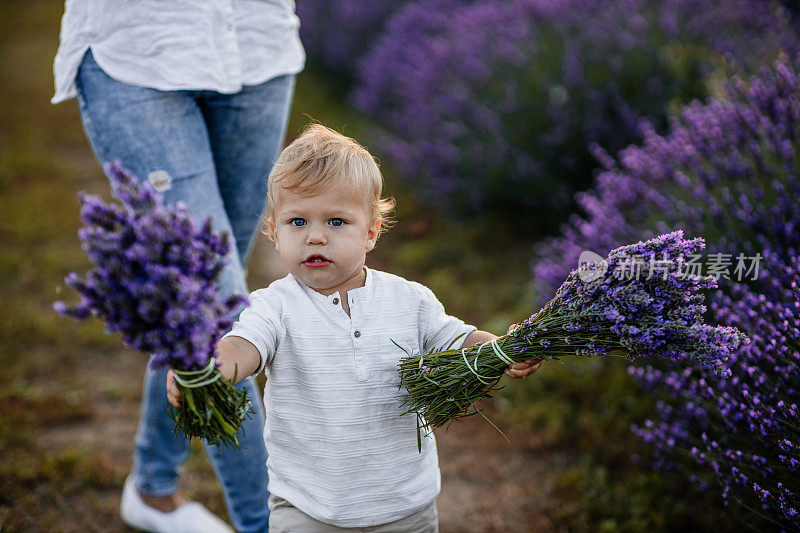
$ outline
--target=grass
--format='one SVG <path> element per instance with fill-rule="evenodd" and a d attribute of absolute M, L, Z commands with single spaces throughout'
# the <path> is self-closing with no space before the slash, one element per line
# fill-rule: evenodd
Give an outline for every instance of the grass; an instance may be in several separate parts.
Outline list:
<path fill-rule="evenodd" d="M 563 365 L 554 364 L 538 374 L 535 382 L 510 384 L 505 390 L 499 405 L 510 427 L 522 427 L 535 431 L 541 439 L 543 450 L 572 450 L 574 464 L 555 475 L 555 493 L 561 503 L 553 509 L 551 518 L 554 523 L 571 531 L 712 531 L 716 524 L 727 519 L 720 500 L 713 494 L 700 492 L 680 475 L 651 471 L 648 464 L 649 448 L 630 432 L 630 424 L 655 415 L 654 399 L 638 390 L 627 374 L 627 362 L 615 359 L 588 359 L 568 358 Z"/>

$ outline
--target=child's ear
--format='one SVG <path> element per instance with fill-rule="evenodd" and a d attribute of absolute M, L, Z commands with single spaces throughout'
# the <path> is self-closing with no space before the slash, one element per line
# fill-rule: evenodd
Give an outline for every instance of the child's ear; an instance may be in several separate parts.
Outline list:
<path fill-rule="evenodd" d="M 276 227 L 274 221 L 271 217 L 268 217 L 265 222 L 264 227 L 264 231 L 268 238 L 276 243 L 277 247 L 277 238 Z"/>
<path fill-rule="evenodd" d="M 366 248 L 367 253 L 373 249 L 380 234 L 381 220 L 380 218 L 376 218 L 368 229 L 367 239 L 365 248 Z"/>

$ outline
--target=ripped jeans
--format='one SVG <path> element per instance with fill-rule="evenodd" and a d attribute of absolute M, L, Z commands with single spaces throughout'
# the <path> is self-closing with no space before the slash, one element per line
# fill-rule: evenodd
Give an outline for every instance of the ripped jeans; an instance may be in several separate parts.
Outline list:
<path fill-rule="evenodd" d="M 98 160 L 103 164 L 118 160 L 139 179 L 148 179 L 164 196 L 167 203 L 184 202 L 197 220 L 212 216 L 215 231 L 227 231 L 234 237 L 230 260 L 218 283 L 222 297 L 235 293 L 247 295 L 244 265 L 253 245 L 266 199 L 268 174 L 282 146 L 294 87 L 294 75 L 279 76 L 259 85 L 245 87 L 238 93 L 229 95 L 203 90 L 163 91 L 131 85 L 112 79 L 98 66 L 89 50 L 84 57 L 76 79 L 79 109 L 85 133 Z M 266 462 L 267 456 L 263 439 L 264 411 L 254 379 L 249 377 L 237 386 L 247 389 L 258 414 L 245 422 L 239 437 L 242 449 L 237 452 L 206 445 L 206 453 L 220 483 L 232 525 L 239 531 L 266 531 L 269 517 Z M 167 369 L 152 371 L 148 369 L 145 377 L 139 425 L 135 440 L 133 472 L 139 492 L 152 496 L 165 496 L 176 492 L 180 467 L 190 455 L 190 442 L 172 433 L 174 424 L 168 415 L 165 385 Z"/>

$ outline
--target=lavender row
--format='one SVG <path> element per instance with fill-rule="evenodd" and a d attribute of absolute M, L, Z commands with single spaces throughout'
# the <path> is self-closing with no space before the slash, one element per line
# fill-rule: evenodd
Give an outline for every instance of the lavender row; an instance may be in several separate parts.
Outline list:
<path fill-rule="evenodd" d="M 388 22 L 386 30 L 359 65 L 359 82 L 351 98 L 356 107 L 379 123 L 381 149 L 400 167 L 401 175 L 415 183 L 422 199 L 438 208 L 463 213 L 488 212 L 501 213 L 546 229 L 555 229 L 546 221 L 562 219 L 571 206 L 574 191 L 588 187 L 596 161 L 588 148 L 595 143 L 613 153 L 641 137 L 640 120 L 648 118 L 659 127 L 665 126 L 670 105 L 707 94 L 706 80 L 713 67 L 728 64 L 748 71 L 781 48 L 798 48 L 785 12 L 772 3 L 756 0 L 667 0 L 615 0 L 603 2 L 524 0 L 435 0 L 409 3 Z"/>
<path fill-rule="evenodd" d="M 372 43 L 381 33 L 387 21 L 407 0 L 299 0 L 295 8 L 301 23 L 300 34 L 303 45 L 309 58 L 319 63 L 331 73 L 348 81 L 354 74 L 358 59 L 367 53 Z"/>
<path fill-rule="evenodd" d="M 800 272 L 798 265 L 800 254 L 800 91 L 799 59 L 784 57 L 749 80 L 736 78 L 726 85 L 726 98 L 686 107 L 664 137 L 649 130 L 643 143 L 620 152 L 615 162 L 606 156 L 608 169 L 598 176 L 596 189 L 579 197 L 585 216 L 574 216 L 559 238 L 540 244 L 534 278 L 541 294 L 553 289 L 561 276 L 573 266 L 582 250 L 598 251 L 672 228 L 706 236 L 710 252 L 757 255 L 763 258 L 760 274 L 743 282 L 720 279 L 720 289 L 709 299 L 711 314 L 721 324 L 740 328 L 753 342 L 734 354 L 728 365 L 731 374 L 727 379 L 698 366 L 682 370 L 665 366 L 631 369 L 632 374 L 661 399 L 659 417 L 633 429 L 655 448 L 658 466 L 687 469 L 703 487 L 717 487 L 724 496 L 786 527 L 800 527 L 800 429 L 797 424 L 800 395 Z"/>

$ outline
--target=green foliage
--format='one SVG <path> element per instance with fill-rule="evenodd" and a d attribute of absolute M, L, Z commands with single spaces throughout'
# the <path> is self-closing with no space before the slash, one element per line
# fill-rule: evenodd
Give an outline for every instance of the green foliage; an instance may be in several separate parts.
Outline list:
<path fill-rule="evenodd" d="M 643 532 L 648 531 L 731 531 L 741 528 L 736 511 L 724 506 L 720 497 L 712 492 L 702 492 L 681 473 L 653 471 L 644 457 L 649 457 L 648 447 L 630 431 L 630 425 L 654 415 L 656 400 L 642 392 L 627 373 L 627 365 L 623 360 L 576 359 L 566 364 L 546 363 L 533 378 L 520 382 L 510 382 L 497 402 L 502 409 L 501 419 L 514 427 L 524 427 L 540 436 L 544 447 L 569 452 L 575 457 L 573 466 L 555 477 L 555 494 L 560 504 L 554 507 L 550 518 L 557 526 L 573 531 Z"/>
<path fill-rule="evenodd" d="M 368 264 L 385 269 L 428 286 L 444 304 L 448 312 L 498 335 L 505 333 L 510 324 L 528 318 L 534 297 L 529 279 L 530 243 L 498 230 L 496 226 L 454 222 L 435 216 L 415 203 L 407 190 L 393 182 L 394 194 L 398 199 L 397 227 L 384 235 L 368 258 Z M 392 183 L 392 169 L 388 169 L 388 182 Z M 501 260 L 493 251 L 503 249 Z"/>
<path fill-rule="evenodd" d="M 570 531 L 625 532 L 671 531 L 675 532 L 727 530 L 718 526 L 727 522 L 724 513 L 719 512 L 722 503 L 714 500 L 711 496 L 701 493 L 681 477 L 649 471 L 638 464 L 625 464 L 624 460 L 609 464 L 583 456 L 576 466 L 562 474 L 556 484 L 556 492 L 568 502 L 555 510 L 553 518 L 556 523 L 568 527 Z M 701 503 L 711 504 L 699 513 Z"/>

